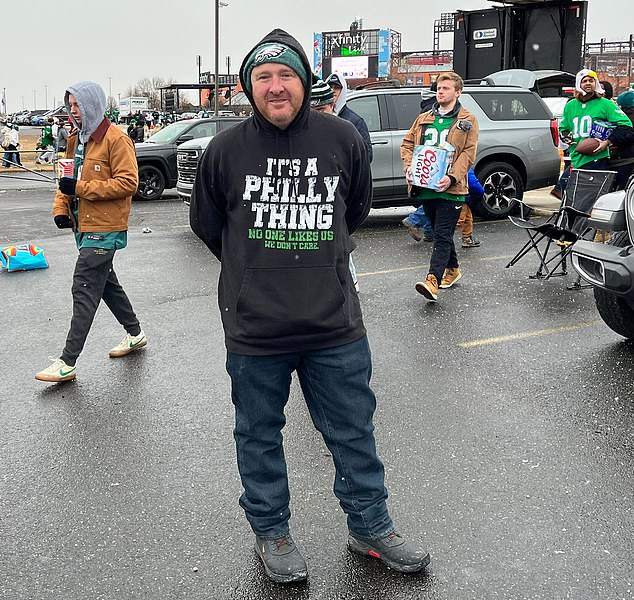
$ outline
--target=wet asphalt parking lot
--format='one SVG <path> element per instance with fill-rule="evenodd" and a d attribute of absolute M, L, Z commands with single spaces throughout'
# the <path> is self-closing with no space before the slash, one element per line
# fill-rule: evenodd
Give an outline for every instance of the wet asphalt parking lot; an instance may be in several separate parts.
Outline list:
<path fill-rule="evenodd" d="M 408 209 L 375 210 L 355 236 L 362 305 L 374 358 L 373 387 L 377 395 L 376 438 L 386 469 L 392 514 L 400 531 L 428 547 L 433 559 L 427 572 L 409 577 L 347 552 L 345 520 L 331 491 L 334 472 L 329 454 L 312 425 L 297 383 L 293 383 L 284 433 L 292 496 L 292 531 L 309 564 L 309 583 L 288 588 L 267 581 L 252 549 L 252 535 L 236 501 L 241 491 L 235 465 L 230 394 L 216 294 L 219 264 L 189 230 L 187 209 L 172 192 L 156 203 L 133 203 L 128 248 L 116 254 L 115 267 L 150 339 L 147 349 L 115 361 L 106 354 L 124 333 L 103 305 L 78 363 L 78 381 L 61 385 L 39 383 L 33 377 L 63 346 L 71 312 L 70 284 L 76 255 L 71 234 L 55 229 L 50 214 L 52 186 L 2 178 L 0 182 L 0 246 L 27 241 L 43 246 L 50 263 L 48 270 L 0 275 L 3 370 L 0 382 L 0 596 L 3 600 L 278 599 L 290 598 L 364 600 L 379 598 L 451 600 L 498 599 L 634 599 L 634 348 L 600 322 L 590 290 L 567 291 L 575 276 L 538 282 L 527 277 L 536 267 L 536 257 L 528 257 L 510 270 L 503 267 L 525 239 L 508 221 L 476 224 L 482 247 L 459 251 L 464 278 L 431 306 L 413 290 L 428 263 L 430 244 L 416 243 L 398 226 Z"/>

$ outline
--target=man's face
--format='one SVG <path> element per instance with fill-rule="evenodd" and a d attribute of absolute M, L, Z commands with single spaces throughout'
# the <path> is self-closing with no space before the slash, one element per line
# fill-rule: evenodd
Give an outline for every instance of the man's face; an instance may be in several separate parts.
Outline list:
<path fill-rule="evenodd" d="M 254 68 L 251 75 L 252 93 L 255 104 L 262 115 L 270 122 L 281 129 L 286 129 L 296 117 L 302 105 L 305 92 L 302 81 L 296 72 L 288 66 L 278 63 L 267 63 Z"/>
<path fill-rule="evenodd" d="M 582 78 L 580 83 L 581 89 L 583 89 L 585 94 L 588 94 L 594 92 L 596 88 L 596 80 L 590 76 L 586 76 Z"/>
<path fill-rule="evenodd" d="M 456 90 L 455 83 L 451 80 L 442 80 L 437 83 L 436 99 L 440 107 L 450 107 L 454 105 L 461 93 L 461 90 Z"/>
<path fill-rule="evenodd" d="M 330 86 L 333 92 L 334 98 L 334 102 L 336 103 L 341 93 L 342 89 L 342 87 L 334 84 L 330 84 Z"/>
<path fill-rule="evenodd" d="M 313 109 L 319 112 L 330 113 L 334 113 L 334 102 L 332 103 L 316 107 L 313 107 Z"/>
<path fill-rule="evenodd" d="M 82 118 L 80 108 L 75 99 L 74 95 L 69 94 L 70 113 L 80 125 L 82 121 Z"/>

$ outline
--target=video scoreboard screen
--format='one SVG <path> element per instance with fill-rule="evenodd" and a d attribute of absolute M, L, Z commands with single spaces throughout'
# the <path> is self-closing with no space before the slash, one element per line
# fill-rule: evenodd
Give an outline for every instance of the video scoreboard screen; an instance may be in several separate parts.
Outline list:
<path fill-rule="evenodd" d="M 326 77 L 334 72 L 338 72 L 348 79 L 381 78 L 389 76 L 390 51 L 390 30 L 364 30 L 314 33 L 313 56 L 315 74 L 321 77 Z"/>

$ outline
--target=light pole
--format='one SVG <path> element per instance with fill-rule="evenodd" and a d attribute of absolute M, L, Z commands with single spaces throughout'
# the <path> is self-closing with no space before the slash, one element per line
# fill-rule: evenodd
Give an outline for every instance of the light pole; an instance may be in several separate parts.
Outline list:
<path fill-rule="evenodd" d="M 108 108 L 111 109 L 112 101 L 112 77 L 107 77 L 107 78 L 109 81 L 109 93 L 108 104 Z"/>
<path fill-rule="evenodd" d="M 198 69 L 198 80 L 197 82 L 199 86 L 201 83 L 200 78 L 201 80 L 201 72 L 202 58 L 201 54 L 196 56 L 196 61 Z M 199 99 L 198 97 L 200 109 L 201 108 L 202 110 L 202 91 L 203 90 L 199 89 Z"/>
<path fill-rule="evenodd" d="M 36 95 L 37 91 L 35 90 L 33 90 L 34 106 L 34 110 L 36 110 Z"/>
<path fill-rule="evenodd" d="M 45 84 L 44 86 L 45 96 L 45 109 L 48 109 L 47 95 L 48 93 L 48 85 Z"/>
<path fill-rule="evenodd" d="M 228 4 L 219 0 L 215 0 L 215 67 L 214 71 L 215 75 L 214 80 L 214 113 L 216 117 L 218 114 L 218 94 L 219 88 L 218 84 L 219 68 L 219 10 L 220 6 L 228 6 Z"/>

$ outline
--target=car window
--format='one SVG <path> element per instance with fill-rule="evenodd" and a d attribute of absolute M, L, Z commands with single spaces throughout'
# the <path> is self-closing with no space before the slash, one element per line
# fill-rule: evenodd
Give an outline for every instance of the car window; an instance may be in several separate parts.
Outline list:
<path fill-rule="evenodd" d="M 535 95 L 531 93 L 503 92 L 498 92 L 488 91 L 484 93 L 471 92 L 470 95 L 477 103 L 491 120 L 495 121 L 518 120 L 551 119 L 542 101 Z"/>
<path fill-rule="evenodd" d="M 223 130 L 228 129 L 236 125 L 241 121 L 238 120 L 230 120 L 226 121 L 222 121 L 218 122 L 219 128 L 219 130 Z"/>
<path fill-rule="evenodd" d="M 347 102 L 348 107 L 363 118 L 370 132 L 381 130 L 380 116 L 377 96 L 373 95 L 374 96 L 367 96 L 350 99 Z"/>
<path fill-rule="evenodd" d="M 421 96 L 419 93 L 411 94 L 413 93 L 404 94 L 394 94 L 392 98 L 394 105 L 394 114 L 396 118 L 396 129 L 401 130 L 409 130 L 415 120 L 419 115 L 421 111 L 420 102 L 421 104 Z"/>
<path fill-rule="evenodd" d="M 187 134 L 193 136 L 193 138 L 208 137 L 215 135 L 217 131 L 217 126 L 216 122 L 205 122 L 197 125 L 188 131 Z"/>

